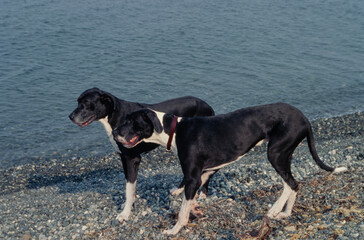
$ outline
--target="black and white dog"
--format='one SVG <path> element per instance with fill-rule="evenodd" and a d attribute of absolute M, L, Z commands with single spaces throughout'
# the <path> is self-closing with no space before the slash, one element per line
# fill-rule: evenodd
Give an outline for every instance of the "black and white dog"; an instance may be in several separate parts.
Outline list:
<path fill-rule="evenodd" d="M 268 159 L 276 171 L 283 179 L 284 190 L 282 194 L 268 212 L 268 217 L 278 219 L 290 216 L 295 200 L 298 189 L 298 185 L 291 173 L 291 161 L 292 155 L 297 146 L 306 138 L 311 155 L 320 168 L 333 172 L 342 172 L 348 170 L 344 167 L 332 168 L 324 164 L 317 155 L 311 126 L 307 118 L 295 107 L 282 103 L 245 108 L 227 114 L 209 117 L 186 118 L 147 109 L 140 110 L 129 115 L 113 133 L 115 140 L 121 143 L 126 147 L 134 147 L 142 142 L 148 142 L 171 146 L 178 155 L 184 176 L 185 185 L 184 190 L 185 195 L 181 207 L 176 225 L 171 229 L 163 232 L 167 234 L 176 234 L 188 221 L 190 212 L 193 207 L 197 190 L 205 183 L 207 179 L 219 169 L 238 160 L 252 148 L 264 140 L 268 141 Z M 173 129 L 176 124 L 175 133 Z"/>
<path fill-rule="evenodd" d="M 143 143 L 133 148 L 125 147 L 121 144 L 114 141 L 111 130 L 115 129 L 125 116 L 133 112 L 147 107 L 153 109 L 181 116 L 189 117 L 202 116 L 210 116 L 214 115 L 214 110 L 205 102 L 200 99 L 190 96 L 173 99 L 159 103 L 153 104 L 137 103 L 125 101 L 118 98 L 109 93 L 96 88 L 92 88 L 87 90 L 80 95 L 78 99 L 78 107 L 68 116 L 72 121 L 82 127 L 85 127 L 94 121 L 98 121 L 102 123 L 106 131 L 113 146 L 120 154 L 127 183 L 126 186 L 126 201 L 123 211 L 116 217 L 120 221 L 127 220 L 131 212 L 132 206 L 135 200 L 136 183 L 138 170 L 139 165 L 141 161 L 141 154 L 152 150 L 160 145 L 153 143 Z M 203 190 L 207 195 L 208 182 L 203 186 Z M 184 184 L 182 180 L 180 187 Z M 176 191 L 171 194 L 178 194 Z"/>

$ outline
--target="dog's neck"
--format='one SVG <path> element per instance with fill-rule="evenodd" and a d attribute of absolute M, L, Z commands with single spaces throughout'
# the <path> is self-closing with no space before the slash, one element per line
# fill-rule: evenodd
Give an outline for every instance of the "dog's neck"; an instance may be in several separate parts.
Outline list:
<path fill-rule="evenodd" d="M 148 142 L 157 143 L 166 147 L 167 147 L 168 141 L 170 137 L 169 134 L 169 130 L 166 134 L 165 127 L 163 124 L 163 118 L 165 114 L 165 113 L 152 110 L 156 113 L 157 117 L 161 124 L 164 130 L 160 133 L 159 133 L 154 130 L 153 135 L 146 139 L 144 139 L 144 142 Z M 175 133 L 173 137 L 172 135 L 171 146 L 171 150 L 176 153 L 177 151 L 175 138 L 176 134 Z M 177 118 L 177 123 L 181 120 L 181 116 Z M 174 119 L 170 120 L 173 121 L 173 120 Z"/>
<path fill-rule="evenodd" d="M 109 140 L 114 148 L 117 152 L 121 152 L 120 151 L 117 144 L 114 139 L 112 133 L 112 128 L 109 122 L 108 117 L 107 115 L 106 117 L 98 120 L 104 127 L 106 131 L 109 138 Z"/>

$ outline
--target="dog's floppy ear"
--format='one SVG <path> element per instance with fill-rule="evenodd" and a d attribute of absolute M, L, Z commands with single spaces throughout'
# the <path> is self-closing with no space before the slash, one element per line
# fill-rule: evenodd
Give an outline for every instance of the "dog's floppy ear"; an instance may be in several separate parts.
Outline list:
<path fill-rule="evenodd" d="M 151 110 L 147 109 L 144 112 L 145 116 L 153 123 L 154 128 L 157 133 L 161 133 L 163 130 L 163 128 L 155 112 Z"/>
<path fill-rule="evenodd" d="M 107 92 L 103 91 L 100 90 L 101 100 L 101 102 L 106 102 L 110 103 L 113 107 L 113 108 L 115 111 L 117 106 L 116 101 L 116 97 L 111 94 Z"/>

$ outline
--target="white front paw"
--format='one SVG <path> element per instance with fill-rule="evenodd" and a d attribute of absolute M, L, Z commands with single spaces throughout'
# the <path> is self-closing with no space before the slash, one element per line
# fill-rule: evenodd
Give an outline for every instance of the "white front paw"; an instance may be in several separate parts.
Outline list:
<path fill-rule="evenodd" d="M 277 214 L 274 218 L 274 219 L 278 220 L 289 217 L 291 214 L 289 214 L 285 212 L 281 212 Z"/>
<path fill-rule="evenodd" d="M 116 219 L 121 222 L 126 221 L 127 221 L 130 215 L 130 211 L 125 211 L 125 208 L 124 211 L 117 215 Z"/>
<path fill-rule="evenodd" d="M 186 222 L 187 223 L 182 223 L 178 221 L 177 221 L 176 225 L 171 229 L 167 230 L 165 230 L 164 229 L 163 234 L 170 235 L 174 235 L 178 233 L 183 227 L 184 226 L 188 223 Z"/>
<path fill-rule="evenodd" d="M 172 228 L 173 229 L 165 230 L 164 229 L 163 234 L 168 235 L 174 235 L 178 233 L 178 231 L 176 231 Z"/>

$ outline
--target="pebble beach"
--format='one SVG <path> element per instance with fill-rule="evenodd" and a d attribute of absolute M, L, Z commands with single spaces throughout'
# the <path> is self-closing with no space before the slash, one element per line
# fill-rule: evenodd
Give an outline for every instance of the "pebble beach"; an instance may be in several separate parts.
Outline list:
<path fill-rule="evenodd" d="M 182 173 L 176 156 L 161 147 L 143 156 L 138 176 L 136 201 L 128 222 L 119 223 L 116 219 L 117 214 L 121 212 L 125 197 L 125 180 L 122 166 L 118 155 L 113 153 L 103 157 L 76 157 L 61 162 L 53 159 L 38 165 L 22 165 L 0 171 L 0 239 L 37 239 L 41 240 L 50 239 L 364 239 L 364 216 L 363 212 L 364 166 L 364 116 L 361 112 L 338 117 L 312 120 L 317 151 L 320 157 L 327 165 L 335 167 L 343 166 L 349 168 L 348 172 L 337 174 L 331 174 L 319 168 L 310 155 L 306 142 L 300 145 L 293 154 L 292 167 L 293 176 L 301 183 L 292 215 L 285 220 L 268 220 L 264 215 L 281 194 L 282 188 L 281 180 L 267 160 L 266 155 L 266 144 L 256 147 L 240 160 L 220 170 L 210 181 L 208 198 L 197 200 L 204 215 L 190 217 L 189 224 L 174 236 L 164 236 L 162 231 L 173 226 L 182 201 L 182 196 L 170 196 L 170 190 L 178 185 L 182 178 Z"/>

